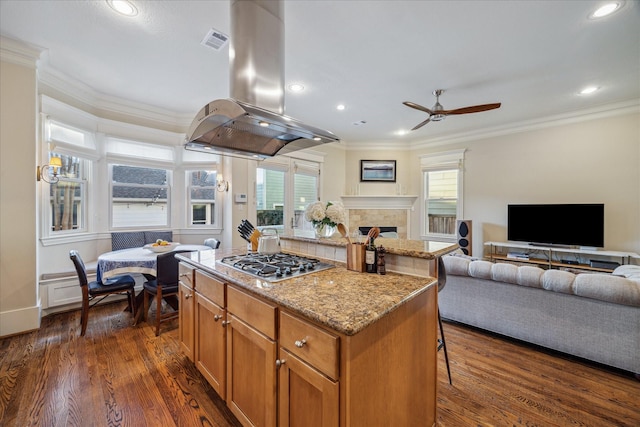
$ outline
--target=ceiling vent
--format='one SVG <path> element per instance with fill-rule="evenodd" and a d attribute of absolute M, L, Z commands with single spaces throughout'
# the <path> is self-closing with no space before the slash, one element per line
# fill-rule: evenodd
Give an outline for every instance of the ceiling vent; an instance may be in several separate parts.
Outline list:
<path fill-rule="evenodd" d="M 201 42 L 202 45 L 209 47 L 217 51 L 219 51 L 227 45 L 229 41 L 229 36 L 215 29 L 211 29 L 204 38 Z"/>

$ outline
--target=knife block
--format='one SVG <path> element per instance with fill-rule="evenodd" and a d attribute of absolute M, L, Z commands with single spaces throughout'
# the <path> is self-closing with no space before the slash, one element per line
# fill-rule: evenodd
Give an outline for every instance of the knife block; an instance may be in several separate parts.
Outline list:
<path fill-rule="evenodd" d="M 346 254 L 347 269 L 352 271 L 361 272 L 366 271 L 365 256 L 365 245 L 361 243 L 349 243 L 346 248 L 347 248 Z"/>

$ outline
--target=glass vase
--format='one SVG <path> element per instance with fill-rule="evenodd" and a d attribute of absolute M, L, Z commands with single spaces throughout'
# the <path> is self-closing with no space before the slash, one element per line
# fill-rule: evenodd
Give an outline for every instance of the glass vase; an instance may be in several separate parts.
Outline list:
<path fill-rule="evenodd" d="M 328 238 L 332 236 L 335 232 L 337 227 L 333 226 L 327 224 L 321 223 L 320 224 L 314 225 L 314 228 L 315 234 L 317 238 Z"/>

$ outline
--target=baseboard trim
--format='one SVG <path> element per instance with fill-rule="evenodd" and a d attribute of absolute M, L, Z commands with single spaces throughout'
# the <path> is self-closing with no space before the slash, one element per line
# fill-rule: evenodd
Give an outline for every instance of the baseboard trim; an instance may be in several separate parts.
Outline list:
<path fill-rule="evenodd" d="M 0 312 L 0 338 L 39 329 L 40 327 L 41 306 L 38 301 L 38 305 L 9 311 Z"/>

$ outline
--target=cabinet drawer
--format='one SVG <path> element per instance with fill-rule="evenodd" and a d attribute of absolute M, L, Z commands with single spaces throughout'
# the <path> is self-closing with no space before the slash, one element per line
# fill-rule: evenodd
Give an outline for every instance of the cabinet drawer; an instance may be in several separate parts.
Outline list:
<path fill-rule="evenodd" d="M 179 281 L 189 288 L 193 288 L 194 278 L 194 273 L 195 269 L 188 264 L 181 262 L 179 264 Z"/>
<path fill-rule="evenodd" d="M 339 338 L 317 327 L 306 321 L 302 320 L 287 313 L 281 311 L 280 316 L 280 337 L 279 342 L 281 346 L 327 375 L 331 378 L 338 379 L 339 369 Z"/>
<path fill-rule="evenodd" d="M 263 334 L 272 339 L 276 340 L 276 307 L 269 304 L 231 286 L 227 286 L 227 305 L 228 311 L 244 321 Z"/>
<path fill-rule="evenodd" d="M 209 275 L 199 270 L 196 270 L 195 275 L 195 285 L 196 291 L 221 307 L 225 307 L 225 284 Z"/>

